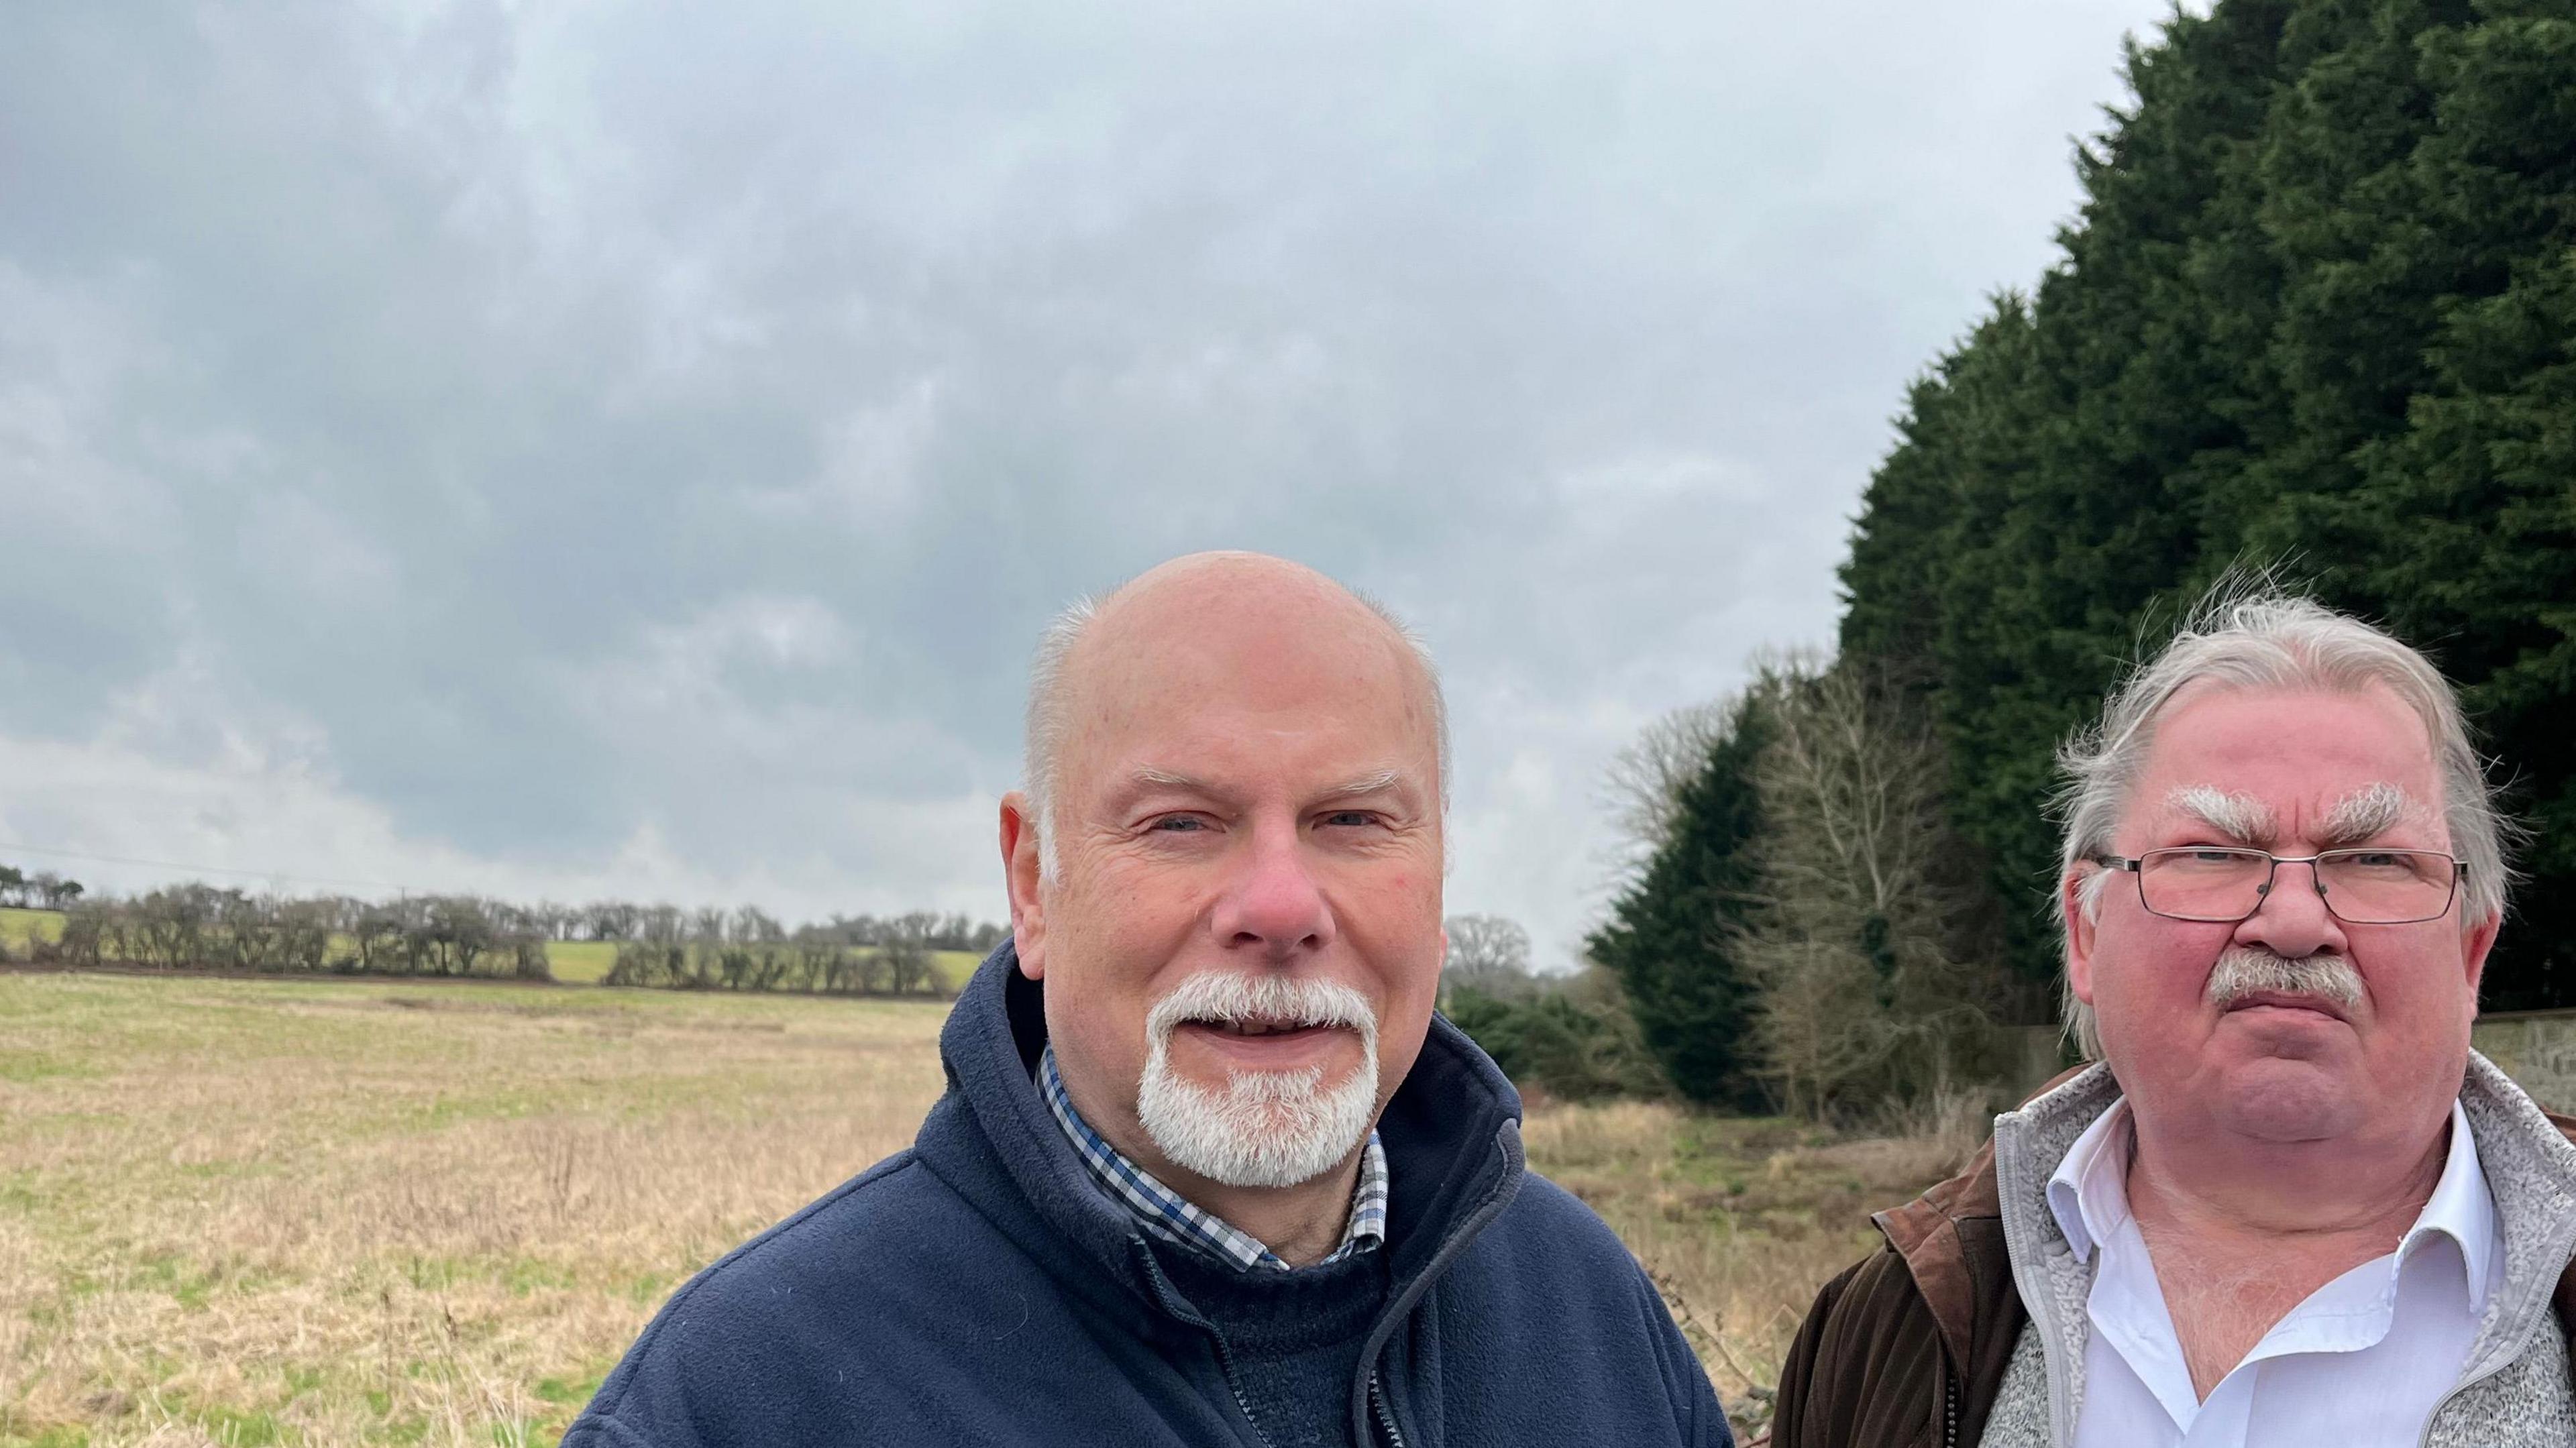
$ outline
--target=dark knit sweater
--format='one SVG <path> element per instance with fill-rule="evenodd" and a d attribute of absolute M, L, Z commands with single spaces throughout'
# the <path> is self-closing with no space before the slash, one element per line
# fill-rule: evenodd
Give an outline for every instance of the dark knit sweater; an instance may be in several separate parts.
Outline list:
<path fill-rule="evenodd" d="M 1185 1246 L 1156 1242 L 1155 1254 L 1178 1295 L 1208 1320 L 1232 1365 L 1232 1381 L 1244 1408 L 1270 1448 L 1354 1448 L 1347 1402 L 1366 1336 L 1385 1305 L 1388 1282 L 1384 1250 L 1367 1250 L 1338 1262 L 1284 1272 L 1238 1269 Z"/>
<path fill-rule="evenodd" d="M 1602 1443 L 1632 1448 L 1709 1448 L 1729 1441 L 1714 1393 L 1653 1288 L 1617 1238 L 1578 1201 L 1523 1168 L 1512 1087 L 1469 1040 L 1439 1019 L 1379 1123 L 1391 1184 L 1385 1245 L 1327 1270 L 1371 1274 L 1346 1301 L 1303 1272 L 1216 1279 L 1219 1263 L 1186 1264 L 1092 1182 L 1030 1080 L 1045 1038 L 1042 995 L 1005 946 L 985 962 L 954 1007 L 941 1040 L 950 1089 L 926 1119 L 916 1143 L 726 1257 L 674 1294 L 563 1440 L 564 1448 L 798 1448 L 808 1445 L 1118 1445 L 1124 1448 L 1400 1443 L 1406 1448 Z"/>

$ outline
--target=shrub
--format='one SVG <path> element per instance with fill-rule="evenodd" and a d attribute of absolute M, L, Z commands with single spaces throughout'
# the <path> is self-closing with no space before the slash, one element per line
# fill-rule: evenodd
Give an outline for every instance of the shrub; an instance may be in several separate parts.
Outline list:
<path fill-rule="evenodd" d="M 1492 995 L 1468 985 L 1453 990 L 1447 1012 L 1449 1019 L 1484 1049 L 1519 1087 L 1570 1100 L 1591 1100 L 1614 1096 L 1663 1096 L 1671 1089 L 1648 1050 L 1614 977 L 1595 967 L 1564 983 L 1542 981 L 1538 990 L 1510 997 Z"/>

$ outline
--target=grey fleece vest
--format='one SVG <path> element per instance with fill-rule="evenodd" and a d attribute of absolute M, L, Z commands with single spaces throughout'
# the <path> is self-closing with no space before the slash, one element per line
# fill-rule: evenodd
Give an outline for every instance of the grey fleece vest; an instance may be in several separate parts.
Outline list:
<path fill-rule="evenodd" d="M 2571 1385 L 2567 1342 L 2551 1306 L 2552 1291 L 2576 1247 L 2576 1145 L 2569 1142 L 2520 1088 L 2484 1057 L 2472 1051 L 2460 1099 L 2502 1224 L 2504 1281 L 2489 1301 L 2460 1380 L 2435 1410 L 2422 1439 L 2425 1448 L 2513 1448 L 2576 1444 L 2576 1385 Z M 1997 1118 L 1995 1135 L 1999 1196 L 2016 1289 L 2029 1314 L 1981 1440 L 1986 1448 L 2069 1448 L 2082 1405 L 2092 1261 L 2077 1261 L 2046 1202 L 2046 1184 L 2084 1130 L 2120 1097 L 2107 1068 L 2099 1065 L 2016 1111 Z"/>

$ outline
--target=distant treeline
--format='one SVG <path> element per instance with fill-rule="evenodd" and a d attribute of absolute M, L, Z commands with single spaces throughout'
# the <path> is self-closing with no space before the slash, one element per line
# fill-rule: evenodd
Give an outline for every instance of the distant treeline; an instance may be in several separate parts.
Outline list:
<path fill-rule="evenodd" d="M 80 898 L 86 889 L 79 881 L 66 878 L 49 871 L 40 871 L 31 875 L 16 866 L 0 864 L 0 905 L 34 909 L 57 910 Z"/>
<path fill-rule="evenodd" d="M 865 995 L 938 994 L 945 988 L 933 960 L 935 950 L 987 951 L 1002 938 L 1002 928 L 924 912 L 886 919 L 862 915 L 791 930 L 759 909 L 746 907 L 731 911 L 653 911 L 620 946 L 604 985 Z"/>
<path fill-rule="evenodd" d="M 679 939 L 754 937 L 785 928 L 759 909 L 685 911 L 673 906 L 606 900 L 577 906 L 548 903 L 512 908 L 535 929 L 550 939 L 664 943 Z M 874 946 L 905 940 L 927 950 L 988 952 L 1008 934 L 1004 927 L 958 913 L 912 912 L 900 916 L 834 915 L 823 923 L 802 929 L 825 932 L 846 944 Z"/>
<path fill-rule="evenodd" d="M 668 988 L 788 991 L 858 995 L 939 994 L 946 988 L 934 960 L 940 951 L 987 952 L 1006 935 L 1003 927 L 958 914 L 842 915 L 794 929 L 755 907 L 723 911 L 605 900 L 581 906 L 526 905 L 469 895 L 415 896 L 385 902 L 346 897 L 292 898 L 188 882 L 127 898 L 64 896 L 59 934 L 29 933 L 20 950 L 31 963 L 83 970 L 111 966 L 266 974 L 357 974 L 551 981 L 549 942 L 586 940 L 616 944 L 615 961 L 603 984 Z"/>
<path fill-rule="evenodd" d="M 172 970 L 410 975 L 550 980 L 544 938 L 514 906 L 468 896 L 413 897 L 385 903 L 345 898 L 282 898 L 193 883 L 165 887 L 133 898 L 80 901 L 68 907 L 58 939 L 30 938 L 29 955 L 37 963 L 80 968 L 121 965 Z"/>

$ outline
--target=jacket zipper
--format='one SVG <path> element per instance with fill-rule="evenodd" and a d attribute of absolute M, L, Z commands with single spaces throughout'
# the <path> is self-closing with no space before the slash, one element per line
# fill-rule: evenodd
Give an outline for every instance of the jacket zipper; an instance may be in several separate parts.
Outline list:
<path fill-rule="evenodd" d="M 2494 1364 L 2454 1385 L 2436 1404 L 2431 1414 L 2427 1418 L 2419 1442 L 2425 1448 L 2430 1448 L 2435 1428 L 2441 1415 L 2454 1401 L 2471 1388 L 2520 1359 L 2519 1353 Z M 2531 1350 L 2527 1343 L 2524 1352 Z"/>
<path fill-rule="evenodd" d="M 1398 1427 L 1381 1388 L 1378 1372 L 1374 1366 L 1370 1370 L 1368 1396 L 1375 1413 L 1377 1423 L 1384 1435 L 1386 1448 L 1405 1448 L 1405 1441 Z"/>
<path fill-rule="evenodd" d="M 1220 1367 L 1231 1397 L 1251 1434 L 1254 1442 L 1262 1448 L 1270 1448 L 1269 1441 L 1252 1415 L 1246 1400 L 1240 1392 L 1230 1349 L 1222 1333 L 1210 1327 L 1210 1337 L 1214 1344 Z"/>
<path fill-rule="evenodd" d="M 1943 1448 L 1958 1448 L 1958 1392 L 1956 1376 L 1945 1368 L 1943 1374 L 1944 1422 L 1942 1438 Z"/>
<path fill-rule="evenodd" d="M 1375 1406 L 1378 1425 L 1389 1435 L 1391 1448 L 1404 1448 L 1404 1442 L 1379 1387 L 1378 1360 L 1394 1330 L 1449 1265 L 1509 1203 L 1525 1163 L 1518 1144 L 1517 1121 L 1506 1121 L 1497 1131 L 1497 1150 L 1502 1159 L 1502 1173 L 1483 1201 L 1452 1232 L 1382 1314 L 1363 1345 L 1362 1360 L 1368 1364 L 1367 1400 Z M 1354 1401 L 1352 1427 L 1365 1435 L 1367 1424 Z"/>
<path fill-rule="evenodd" d="M 1166 1313 L 1205 1332 L 1213 1346 L 1223 1380 L 1253 1443 L 1259 1448 L 1273 1447 L 1253 1416 L 1239 1386 L 1231 1349 L 1222 1332 L 1193 1310 L 1186 1310 L 1154 1261 L 1150 1250 L 1140 1234 L 1129 1237 L 1129 1247 L 1133 1250 L 1157 1301 Z"/>

